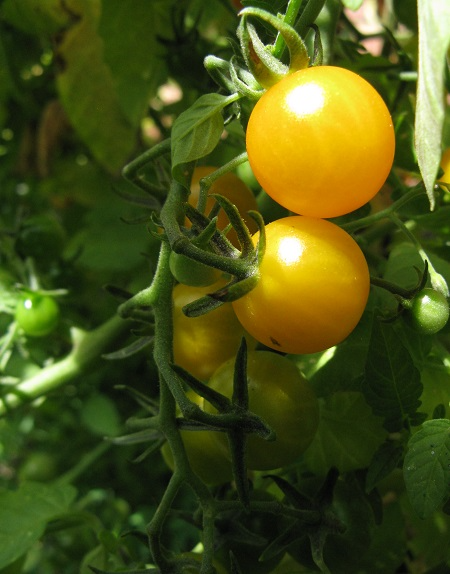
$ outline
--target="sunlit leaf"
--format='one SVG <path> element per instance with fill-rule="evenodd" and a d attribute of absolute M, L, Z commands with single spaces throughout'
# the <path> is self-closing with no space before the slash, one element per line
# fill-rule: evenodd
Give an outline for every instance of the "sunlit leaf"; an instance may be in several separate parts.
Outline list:
<path fill-rule="evenodd" d="M 312 443 L 305 454 L 306 462 L 311 471 L 323 476 L 331 467 L 335 467 L 341 472 L 347 472 L 368 466 L 374 453 L 385 439 L 386 435 L 382 425 L 382 419 L 373 415 L 362 394 L 358 392 L 339 392 L 325 398 L 321 404 L 319 429 Z"/>
<path fill-rule="evenodd" d="M 166 73 L 166 61 L 162 44 L 158 41 L 158 37 L 164 34 L 166 30 L 170 30 L 169 23 L 170 10 L 169 5 L 174 2 L 153 2 L 150 10 L 148 0 L 134 0 L 132 10 L 127 3 L 120 0 L 109 0 L 102 3 L 102 10 L 99 26 L 99 33 L 104 43 L 104 59 L 110 70 L 117 97 L 123 112 L 133 126 L 137 127 L 144 114 L 151 96 L 155 94 L 157 88 L 163 83 Z"/>
<path fill-rule="evenodd" d="M 417 99 L 415 127 L 416 138 L 415 143 L 419 165 L 430 202 L 430 208 L 434 208 L 435 202 L 433 190 L 442 152 L 441 143 L 445 109 L 444 88 L 444 72 L 446 64 L 445 59 L 447 50 L 450 44 L 450 3 L 446 0 L 418 0 L 419 40 L 419 53 Z"/>
<path fill-rule="evenodd" d="M 118 171 L 128 158 L 135 144 L 136 132 L 123 111 L 118 98 L 114 79 L 109 68 L 104 62 L 103 51 L 103 42 L 97 31 L 98 19 L 98 1 L 91 3 L 80 21 L 65 32 L 58 46 L 56 55 L 60 70 L 56 80 L 59 96 L 72 126 L 100 164 L 109 171 Z"/>
<path fill-rule="evenodd" d="M 172 163 L 174 174 L 177 179 L 177 168 L 186 163 L 197 160 L 211 152 L 217 144 L 223 131 L 224 123 L 221 110 L 229 103 L 229 98 L 218 94 L 207 94 L 202 96 L 189 108 L 179 115 L 173 126 L 172 133 Z"/>

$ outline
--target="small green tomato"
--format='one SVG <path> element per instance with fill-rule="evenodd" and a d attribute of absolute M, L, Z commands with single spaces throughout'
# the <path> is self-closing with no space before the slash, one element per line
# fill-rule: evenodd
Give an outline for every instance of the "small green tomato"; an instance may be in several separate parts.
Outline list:
<path fill-rule="evenodd" d="M 30 293 L 23 296 L 17 306 L 15 313 L 15 318 L 19 326 L 26 335 L 33 337 L 40 337 L 45 336 L 52 332 L 56 327 L 59 320 L 60 313 L 59 306 L 55 299 L 47 295 L 35 294 Z"/>

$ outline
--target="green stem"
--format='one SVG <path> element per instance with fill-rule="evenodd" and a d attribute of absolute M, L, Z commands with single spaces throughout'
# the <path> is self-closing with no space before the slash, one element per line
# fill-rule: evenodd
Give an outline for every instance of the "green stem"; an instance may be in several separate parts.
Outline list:
<path fill-rule="evenodd" d="M 46 367 L 30 378 L 20 382 L 7 393 L 0 397 L 0 416 L 4 415 L 9 409 L 16 408 L 24 403 L 42 396 L 75 378 L 94 363 L 117 337 L 130 327 L 129 325 L 118 316 L 113 316 L 112 318 L 94 330 L 89 332 L 78 330 L 73 330 L 74 344 L 72 350 L 66 357 L 55 363 Z"/>
<path fill-rule="evenodd" d="M 72 484 L 76 481 L 78 477 L 82 475 L 86 470 L 90 469 L 92 464 L 109 450 L 113 444 L 112 442 L 105 441 L 100 443 L 92 450 L 86 454 L 79 460 L 77 464 L 64 474 L 59 477 L 55 482 L 54 485 Z"/>
<path fill-rule="evenodd" d="M 383 210 L 365 217 L 341 225 L 341 227 L 350 233 L 371 225 L 385 218 L 389 218 L 398 210 L 410 201 L 424 194 L 423 186 L 414 188 L 394 202 L 389 206 Z"/>
<path fill-rule="evenodd" d="M 412 291 L 390 282 L 381 278 L 375 277 L 371 277 L 370 281 L 372 285 L 382 288 L 388 291 L 394 295 L 398 295 L 400 297 L 405 301 L 409 300 L 412 295 Z"/>
<path fill-rule="evenodd" d="M 285 14 L 283 18 L 284 22 L 292 26 L 294 26 L 295 21 L 301 5 L 303 0 L 290 0 Z M 282 34 L 278 33 L 275 43 L 275 45 L 272 53 L 276 58 L 280 58 L 286 46 Z"/>
<path fill-rule="evenodd" d="M 396 213 L 391 213 L 389 217 L 394 224 L 401 230 L 416 248 L 423 261 L 428 265 L 428 274 L 433 288 L 443 293 L 445 297 L 449 297 L 449 291 L 447 283 L 443 276 L 436 271 L 430 259 L 417 238 L 399 218 Z"/>
<path fill-rule="evenodd" d="M 316 20 L 324 6 L 326 0 L 309 0 L 302 13 L 298 21 L 296 28 L 300 36 L 303 38 L 305 37 L 309 27 Z"/>

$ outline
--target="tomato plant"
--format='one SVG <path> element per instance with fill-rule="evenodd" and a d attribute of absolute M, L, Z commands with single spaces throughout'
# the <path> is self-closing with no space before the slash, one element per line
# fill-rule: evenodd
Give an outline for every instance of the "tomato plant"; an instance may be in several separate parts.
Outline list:
<path fill-rule="evenodd" d="M 212 194 L 218 194 L 222 195 L 231 201 L 238 209 L 243 219 L 251 231 L 255 232 L 257 228 L 256 224 L 248 214 L 249 210 L 257 210 L 257 205 L 255 197 L 250 188 L 237 176 L 233 173 L 229 172 L 214 181 L 208 191 L 208 196 Z M 191 182 L 191 192 L 187 201 L 196 208 L 199 197 L 200 189 L 200 180 L 212 174 L 217 168 L 210 166 L 197 166 L 194 171 Z M 221 210 L 218 215 L 217 228 L 223 230 L 229 223 L 229 219 L 225 212 Z M 234 229 L 230 229 L 226 236 L 236 247 L 240 246 Z M 210 211 L 215 203 L 213 197 L 208 197 L 206 204 L 206 214 Z"/>
<path fill-rule="evenodd" d="M 192 287 L 179 284 L 173 289 L 174 354 L 175 362 L 201 380 L 207 380 L 219 365 L 236 353 L 242 338 L 246 334 L 236 317 L 234 310 L 230 304 L 226 304 L 207 314 L 197 317 L 187 317 L 182 310 L 184 306 L 214 290 L 214 286 L 208 287 Z M 250 344 L 253 339 L 249 338 Z"/>
<path fill-rule="evenodd" d="M 278 351 L 297 354 L 312 353 L 326 349 L 343 341 L 356 326 L 362 315 L 368 299 L 370 281 L 367 263 L 362 252 L 350 235 L 334 224 L 325 220 L 300 216 L 291 216 L 273 222 L 266 226 L 266 250 L 259 270 L 260 276 L 256 287 L 233 304 L 237 317 L 247 331 L 260 342 Z M 259 239 L 256 233 L 253 241 Z"/>
<path fill-rule="evenodd" d="M 323 0 L 178 0 L 119 2 L 3 0 L 0 13 L 0 570 L 4 572 L 202 572 L 317 572 L 373 574 L 446 572 L 450 563 L 449 433 L 450 331 L 448 317 L 450 124 L 448 59 L 450 2 Z M 432 287 L 432 306 L 420 290 Z"/>
<path fill-rule="evenodd" d="M 281 205 L 298 214 L 324 218 L 334 217 L 354 211 L 372 199 L 382 186 L 390 171 L 394 157 L 395 141 L 392 119 L 384 101 L 372 86 L 360 76 L 346 69 L 330 66 L 320 66 L 301 70 L 286 77 L 269 89 L 256 104 L 251 114 L 246 135 L 246 143 L 250 165 L 262 188 Z"/>
<path fill-rule="evenodd" d="M 231 463 L 221 450 L 217 448 L 215 435 L 221 434 L 216 431 L 204 430 L 196 431 L 182 430 L 181 434 L 188 458 L 193 470 L 206 484 L 213 485 L 219 485 L 228 482 L 232 479 L 232 474 Z M 165 443 L 161 450 L 163 457 L 169 468 L 174 469 L 174 460 L 168 443 Z M 187 397 L 200 406 L 203 402 L 201 397 L 192 392 L 188 392 Z"/>
<path fill-rule="evenodd" d="M 314 392 L 307 381 L 298 370 L 295 364 L 285 357 L 269 351 L 255 351 L 248 354 L 247 367 L 247 374 L 249 401 L 249 409 L 262 418 L 276 432 L 276 441 L 270 442 L 255 436 L 249 436 L 247 443 L 247 467 L 255 470 L 265 470 L 277 468 L 294 462 L 307 448 L 313 439 L 318 426 L 319 418 L 318 403 Z M 233 391 L 234 359 L 230 359 L 218 368 L 209 380 L 209 386 L 230 398 Z M 227 440 L 223 433 L 217 433 L 215 437 L 216 442 L 227 452 Z M 205 400 L 204 405 L 205 410 L 214 411 L 213 407 Z"/>
<path fill-rule="evenodd" d="M 416 295 L 411 302 L 411 306 L 406 311 L 406 315 L 409 322 L 417 331 L 426 335 L 431 335 L 437 333 L 447 324 L 449 317 L 449 305 L 445 296 L 440 292 L 430 288 L 425 288 Z"/>
<path fill-rule="evenodd" d="M 21 298 L 16 307 L 15 318 L 19 326 L 26 335 L 33 337 L 41 337 L 50 334 L 56 327 L 59 321 L 60 312 L 58 304 L 53 297 L 36 293 L 28 293 Z"/>

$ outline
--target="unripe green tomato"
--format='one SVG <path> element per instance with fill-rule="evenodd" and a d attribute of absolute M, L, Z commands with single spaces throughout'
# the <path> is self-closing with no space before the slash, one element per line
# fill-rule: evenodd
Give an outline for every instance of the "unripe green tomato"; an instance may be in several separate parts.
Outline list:
<path fill-rule="evenodd" d="M 50 334 L 56 327 L 59 320 L 60 312 L 58 303 L 51 296 L 36 294 L 26 294 L 19 302 L 16 308 L 15 315 L 16 322 L 26 335 L 33 337 L 41 337 Z"/>
<path fill-rule="evenodd" d="M 223 434 L 218 431 L 203 430 L 199 431 L 186 430 L 182 430 L 181 435 L 191 467 L 195 474 L 206 484 L 214 486 L 230 482 L 232 478 L 232 470 L 231 463 L 220 449 L 218 449 L 213 435 Z M 161 447 L 161 453 L 166 463 L 172 471 L 175 468 L 174 459 L 170 448 L 167 442 Z M 191 391 L 188 391 L 187 395 L 190 400 L 200 405 L 203 399 Z"/>
<path fill-rule="evenodd" d="M 218 281 L 220 275 L 220 271 L 216 269 L 178 253 L 172 252 L 169 259 L 169 266 L 173 276 L 179 283 L 190 286 L 208 286 Z"/>
<path fill-rule="evenodd" d="M 311 443 L 317 431 L 319 420 L 319 406 L 314 391 L 292 361 L 281 355 L 267 351 L 254 351 L 248 353 L 247 364 L 247 374 L 249 405 L 249 410 L 257 415 L 271 427 L 277 436 L 275 441 L 267 441 L 255 435 L 249 435 L 247 442 L 247 467 L 252 470 L 268 470 L 278 468 L 295 462 Z M 209 386 L 229 398 L 232 398 L 235 358 L 227 361 L 216 370 L 208 382 Z M 227 436 L 222 433 L 216 433 L 213 438 L 230 458 Z M 215 408 L 205 400 L 203 409 L 208 412 L 216 412 Z"/>
<path fill-rule="evenodd" d="M 410 308 L 406 311 L 408 321 L 416 331 L 426 335 L 432 335 L 440 331 L 446 324 L 449 318 L 449 305 L 447 300 L 443 294 L 431 288 L 425 288 L 419 292 L 413 300 Z"/>

